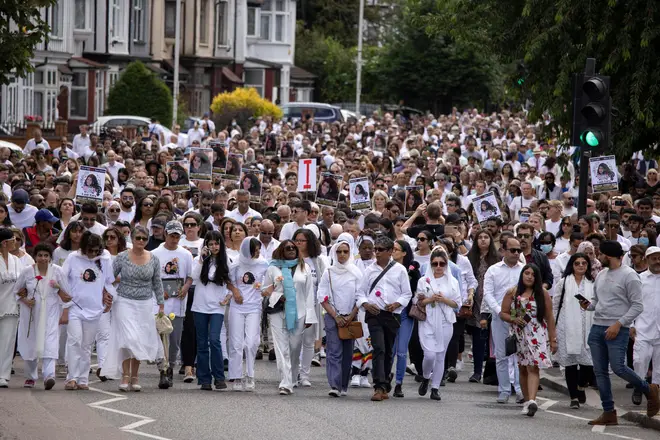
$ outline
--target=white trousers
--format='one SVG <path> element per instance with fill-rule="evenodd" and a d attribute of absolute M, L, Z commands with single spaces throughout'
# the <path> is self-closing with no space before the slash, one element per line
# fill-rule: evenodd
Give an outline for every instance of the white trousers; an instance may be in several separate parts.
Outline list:
<path fill-rule="evenodd" d="M 67 328 L 67 363 L 68 367 L 67 382 L 74 379 L 78 384 L 87 385 L 89 381 L 89 373 L 91 361 L 91 354 L 92 346 L 95 340 L 99 324 L 100 318 L 92 321 L 85 321 L 77 319 L 70 319 Z"/>
<path fill-rule="evenodd" d="M 446 351 L 451 339 L 453 331 L 453 325 L 449 323 L 443 323 L 443 332 L 442 351 L 424 351 L 424 356 L 422 366 L 423 376 L 426 380 L 432 378 L 431 385 L 432 389 L 439 389 L 442 378 L 444 374 L 444 370 Z"/>
<path fill-rule="evenodd" d="M 645 378 L 647 374 L 650 362 L 653 361 L 652 383 L 656 384 L 660 384 L 660 341 L 643 341 L 638 339 L 634 342 L 633 351 L 633 365 L 635 373 L 642 378 Z"/>
<path fill-rule="evenodd" d="M 6 316 L 0 319 L 0 379 L 10 380 L 11 376 L 11 370 L 16 340 L 18 325 L 18 316 Z"/>
<path fill-rule="evenodd" d="M 59 330 L 60 334 L 59 341 L 59 352 L 58 365 L 62 366 L 66 365 L 66 353 L 67 331 L 67 324 L 63 325 L 59 325 Z"/>
<path fill-rule="evenodd" d="M 517 355 L 506 356 L 506 347 L 505 343 L 506 339 L 509 335 L 510 324 L 501 320 L 496 314 L 493 314 L 491 326 L 492 337 L 495 351 L 496 363 L 496 367 L 498 379 L 498 392 L 509 395 L 511 392 L 510 369 L 513 368 L 514 372 L 514 388 L 517 394 L 521 392 L 519 377 L 519 371 L 517 365 Z"/>
<path fill-rule="evenodd" d="M 292 331 L 287 330 L 284 312 L 281 312 L 269 315 L 275 353 L 276 355 L 277 365 L 281 380 L 279 387 L 293 391 L 293 385 L 297 380 L 299 365 L 299 361 L 305 324 L 305 318 L 298 319 L 296 326 Z"/>
<path fill-rule="evenodd" d="M 323 337 L 319 336 L 323 330 L 320 326 L 322 324 L 313 324 L 310 328 L 304 328 L 302 346 L 302 355 L 300 361 L 300 373 L 301 379 L 305 379 L 309 380 L 311 365 L 315 352 L 315 341 Z M 324 322 L 323 321 L 320 305 L 315 307 L 318 323 Z"/>
<path fill-rule="evenodd" d="M 257 350 L 259 346 L 260 340 L 261 311 L 254 313 L 243 313 L 235 311 L 230 308 L 229 324 L 230 346 L 231 344 L 229 363 L 229 379 L 241 379 L 243 376 L 243 354 L 245 351 L 245 364 L 246 376 L 254 379 L 254 367 Z"/>
<path fill-rule="evenodd" d="M 98 368 L 102 369 L 107 353 L 108 344 L 109 344 L 111 325 L 111 312 L 107 312 L 102 314 L 100 319 L 96 336 L 96 349 L 98 365 Z"/>
<path fill-rule="evenodd" d="M 50 378 L 55 378 L 55 371 L 56 359 L 50 358 L 42 358 L 42 373 L 44 381 Z M 38 360 L 34 360 L 30 361 L 24 360 L 25 368 L 25 379 L 38 380 Z"/>
<path fill-rule="evenodd" d="M 225 309 L 223 325 L 221 329 L 220 337 L 223 359 L 230 359 L 231 357 L 230 339 L 228 334 L 229 318 L 230 308 L 228 304 Z"/>

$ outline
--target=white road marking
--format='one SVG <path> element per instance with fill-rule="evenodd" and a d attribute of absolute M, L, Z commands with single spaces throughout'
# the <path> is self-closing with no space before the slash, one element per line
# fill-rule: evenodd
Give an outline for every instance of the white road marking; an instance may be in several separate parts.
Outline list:
<path fill-rule="evenodd" d="M 132 430 L 124 430 L 122 431 L 145 437 L 157 440 L 171 440 L 171 439 L 151 434 L 145 433 L 140 431 Z"/>

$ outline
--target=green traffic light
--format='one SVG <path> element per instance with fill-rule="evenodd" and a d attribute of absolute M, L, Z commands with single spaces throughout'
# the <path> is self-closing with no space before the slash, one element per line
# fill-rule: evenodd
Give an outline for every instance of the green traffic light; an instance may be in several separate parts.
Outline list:
<path fill-rule="evenodd" d="M 524 82 L 524 79 L 523 78 L 519 78 L 517 81 L 517 84 L 520 86 L 522 86 Z"/>
<path fill-rule="evenodd" d="M 581 136 L 581 138 L 582 142 L 591 147 L 598 147 L 600 142 L 599 141 L 598 137 L 594 132 L 590 131 L 585 131 Z"/>

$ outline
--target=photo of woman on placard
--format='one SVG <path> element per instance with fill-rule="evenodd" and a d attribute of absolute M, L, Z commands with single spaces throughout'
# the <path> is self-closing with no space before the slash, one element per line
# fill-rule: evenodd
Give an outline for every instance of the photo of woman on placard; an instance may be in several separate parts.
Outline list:
<path fill-rule="evenodd" d="M 189 180 L 187 171 L 178 163 L 173 163 L 170 167 L 168 174 L 168 178 L 169 186 L 174 186 L 187 185 L 189 184 Z"/>
<path fill-rule="evenodd" d="M 259 196 L 261 192 L 261 184 L 259 181 L 258 175 L 253 173 L 245 173 L 241 180 L 241 189 L 248 191 L 250 195 Z"/>
<path fill-rule="evenodd" d="M 227 165 L 227 157 L 225 149 L 219 145 L 213 146 L 214 156 L 213 168 L 224 169 Z"/>
<path fill-rule="evenodd" d="M 364 202 L 369 200 L 369 194 L 364 188 L 361 184 L 356 184 L 354 188 L 354 190 L 353 195 L 351 199 L 353 203 L 359 203 Z"/>
<path fill-rule="evenodd" d="M 595 183 L 605 183 L 616 182 L 616 176 L 614 172 L 610 168 L 607 163 L 599 163 L 597 170 L 596 177 L 598 181 Z"/>
<path fill-rule="evenodd" d="M 89 173 L 85 178 L 82 188 L 85 193 L 90 193 L 99 196 L 103 192 L 103 188 L 100 185 L 97 178 L 93 173 Z"/>
<path fill-rule="evenodd" d="M 406 207 L 405 212 L 414 212 L 417 208 L 417 207 L 423 203 L 423 198 L 420 190 L 417 189 L 407 190 L 406 199 Z"/>
<path fill-rule="evenodd" d="M 497 206 L 493 206 L 491 202 L 487 200 L 483 200 L 480 204 L 480 210 L 482 217 L 487 218 L 494 216 L 496 216 L 499 214 Z"/>
<path fill-rule="evenodd" d="M 211 174 L 211 164 L 207 154 L 203 152 L 197 151 L 193 155 L 190 165 L 190 174 Z"/>
<path fill-rule="evenodd" d="M 280 152 L 280 156 L 283 161 L 289 160 L 287 161 L 289 161 L 293 160 L 294 154 L 294 150 L 292 146 L 289 142 L 282 143 L 282 147 Z"/>
<path fill-rule="evenodd" d="M 276 155 L 277 149 L 277 136 L 274 134 L 270 134 L 266 139 L 264 146 L 265 154 L 266 155 Z"/>
<path fill-rule="evenodd" d="M 240 175 L 241 165 L 239 160 L 238 157 L 234 156 L 230 156 L 227 161 L 226 167 L 225 174 L 234 176 L 238 176 Z"/>
<path fill-rule="evenodd" d="M 321 199 L 333 201 L 337 201 L 339 196 L 339 190 L 337 182 L 332 176 L 325 176 L 322 181 L 318 188 L 317 195 L 317 199 Z"/>

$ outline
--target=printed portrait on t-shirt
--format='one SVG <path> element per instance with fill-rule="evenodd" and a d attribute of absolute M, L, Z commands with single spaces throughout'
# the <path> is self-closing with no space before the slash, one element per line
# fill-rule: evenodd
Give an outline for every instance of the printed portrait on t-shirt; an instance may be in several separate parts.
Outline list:
<path fill-rule="evenodd" d="M 96 280 L 97 276 L 94 270 L 92 269 L 87 269 L 83 272 L 82 276 L 82 280 L 85 282 L 93 282 Z"/>
<path fill-rule="evenodd" d="M 253 285 L 256 280 L 255 276 L 250 272 L 245 272 L 242 278 L 243 283 L 247 285 Z"/>
<path fill-rule="evenodd" d="M 165 264 L 165 266 L 164 271 L 166 275 L 174 275 L 178 274 L 179 270 L 179 265 L 178 258 L 175 258 Z"/>

